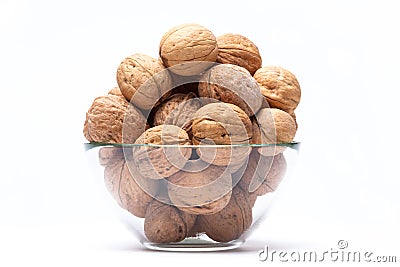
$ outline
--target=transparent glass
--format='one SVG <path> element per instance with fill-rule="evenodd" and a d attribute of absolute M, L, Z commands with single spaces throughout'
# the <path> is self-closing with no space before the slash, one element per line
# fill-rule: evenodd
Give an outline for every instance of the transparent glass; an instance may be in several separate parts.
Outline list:
<path fill-rule="evenodd" d="M 291 175 L 300 146 L 299 141 L 285 144 L 207 145 L 164 145 L 84 143 L 91 169 L 95 170 L 96 178 L 108 191 L 121 220 L 144 247 L 151 249 L 167 251 L 216 251 L 234 249 L 242 245 L 257 227 L 261 227 L 279 190 Z"/>

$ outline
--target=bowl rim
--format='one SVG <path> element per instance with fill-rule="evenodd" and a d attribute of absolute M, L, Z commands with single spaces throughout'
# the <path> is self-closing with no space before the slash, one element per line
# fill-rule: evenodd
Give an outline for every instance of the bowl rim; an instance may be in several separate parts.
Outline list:
<path fill-rule="evenodd" d="M 206 147 L 215 148 L 221 148 L 244 147 L 258 148 L 271 147 L 285 147 L 297 150 L 299 150 L 301 142 L 293 141 L 289 143 L 284 143 L 262 144 L 241 144 L 219 145 L 214 144 L 206 145 L 208 144 L 194 145 L 190 144 L 190 145 L 165 144 L 147 144 L 115 143 L 90 142 L 83 143 L 85 151 L 91 150 L 91 149 L 99 147 L 118 147 L 122 148 L 127 147 L 135 147 L 168 148 L 166 147 L 175 148 L 193 148 L 191 149 L 200 148 L 208 148 Z"/>

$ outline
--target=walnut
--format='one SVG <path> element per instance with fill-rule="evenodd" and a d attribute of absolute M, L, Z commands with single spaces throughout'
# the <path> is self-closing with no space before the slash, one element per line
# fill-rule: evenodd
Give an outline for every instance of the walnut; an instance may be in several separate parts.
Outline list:
<path fill-rule="evenodd" d="M 219 64 L 206 71 L 200 80 L 199 87 L 199 95 L 202 97 L 212 98 L 227 103 L 235 104 L 243 110 L 249 117 L 255 114 L 260 108 L 264 99 L 260 91 L 259 85 L 246 69 L 232 64 Z"/>
<path fill-rule="evenodd" d="M 121 147 L 103 147 L 99 149 L 99 162 L 101 166 L 105 166 L 109 164 L 111 162 L 116 160 L 120 160 L 124 159 L 124 155 L 122 150 Z"/>
<path fill-rule="evenodd" d="M 262 60 L 258 49 L 256 45 L 250 40 L 246 37 L 238 34 L 226 34 L 221 36 L 217 37 L 218 51 L 218 55 L 217 62 L 228 64 L 232 64 L 240 66 L 248 70 L 252 76 L 262 65 Z"/>
<path fill-rule="evenodd" d="M 165 66 L 170 68 L 168 69 L 179 75 L 188 76 L 195 75 L 200 73 L 211 66 L 216 61 L 218 53 L 217 40 L 211 31 L 200 25 L 196 24 L 184 24 L 175 27 L 165 33 L 161 40 L 159 48 L 159 54 Z"/>
<path fill-rule="evenodd" d="M 297 129 L 296 124 L 292 117 L 287 113 L 279 109 L 273 108 L 264 108 L 259 111 L 256 116 L 257 121 L 260 132 L 253 130 L 253 143 L 266 144 L 271 144 L 288 143 L 292 142 L 295 136 Z M 259 149 L 259 152 L 266 156 L 271 156 L 275 155 L 284 151 L 285 147 L 281 146 L 273 146 L 269 147 L 263 147 Z M 253 129 L 258 126 L 253 123 Z"/>
<path fill-rule="evenodd" d="M 190 231 L 194 224 L 196 219 L 196 215 L 187 214 L 181 211 L 175 207 L 156 200 L 153 200 L 148 206 L 146 211 L 144 225 L 144 230 L 145 234 L 149 241 L 157 243 L 161 243 L 178 242 L 183 240 L 189 235 Z"/>
<path fill-rule="evenodd" d="M 154 195 L 157 193 L 158 187 L 154 180 L 148 180 L 141 177 L 135 172 L 135 177 L 133 177 L 124 159 L 117 159 L 109 162 L 105 167 L 104 176 L 106 187 L 110 193 L 122 208 L 127 210 L 134 215 L 138 217 L 144 218 L 147 206 L 152 200 Z"/>
<path fill-rule="evenodd" d="M 245 192 L 239 187 L 235 187 L 229 203 L 224 209 L 217 213 L 209 215 L 198 215 L 197 222 L 202 225 L 199 228 L 204 230 L 208 237 L 218 242 L 228 242 L 239 238 L 243 233 L 243 232 L 249 228 L 252 222 L 252 214 L 251 205 Z"/>
<path fill-rule="evenodd" d="M 153 125 L 159 125 L 166 124 L 175 125 L 181 127 L 190 122 L 195 112 L 202 106 L 202 102 L 198 99 L 194 93 L 190 93 L 186 94 L 174 94 L 169 98 L 165 100 L 162 104 L 157 107 L 154 116 Z"/>
<path fill-rule="evenodd" d="M 185 145 L 190 145 L 187 133 L 182 129 L 173 125 L 160 125 L 148 129 L 136 140 L 135 144 L 147 144 L 147 146 L 134 146 L 132 149 L 134 163 L 141 175 L 147 178 L 160 179 L 168 177 L 182 169 L 191 155 L 192 151 L 190 147 L 185 147 Z M 173 146 L 162 146 L 164 145 L 175 145 Z"/>
<path fill-rule="evenodd" d="M 252 136 L 251 121 L 244 111 L 232 104 L 218 102 L 220 103 L 211 103 L 206 105 L 201 108 L 194 114 L 192 124 L 193 144 L 207 145 L 203 147 L 201 146 L 196 150 L 201 159 L 209 163 L 222 166 L 240 164 L 250 152 L 250 147 L 242 146 L 231 146 L 227 147 L 209 146 L 214 144 L 219 145 L 244 144 L 248 144 Z"/>
<path fill-rule="evenodd" d="M 86 118 L 83 131 L 87 140 L 91 142 L 114 143 L 133 143 L 145 130 L 147 126 L 146 120 L 141 112 L 127 102 L 123 96 L 120 96 L 108 94 L 109 95 L 97 97 L 93 102 L 86 114 Z M 123 127 L 127 127 L 126 128 L 123 138 Z M 124 121 L 126 117 L 128 113 L 129 120 Z"/>
<path fill-rule="evenodd" d="M 286 161 L 282 153 L 275 156 L 262 156 L 254 149 L 250 155 L 249 160 L 244 170 L 239 171 L 241 175 L 241 178 L 239 182 L 239 186 L 245 191 L 252 195 L 259 196 L 266 194 L 266 193 L 275 191 L 285 175 L 287 166 Z"/>
<path fill-rule="evenodd" d="M 222 167 L 211 165 L 202 168 L 200 161 L 191 162 L 195 166 L 185 167 L 186 170 L 178 172 L 168 178 L 168 192 L 171 202 L 179 209 L 188 213 L 199 215 L 200 214 L 210 214 L 218 212 L 226 206 L 230 199 L 232 188 L 232 179 L 230 173 Z"/>
<path fill-rule="evenodd" d="M 296 78 L 292 73 L 282 67 L 272 66 L 264 67 L 256 71 L 254 77 L 260 85 L 261 91 L 266 100 L 271 108 L 278 108 L 283 110 L 289 113 L 293 112 L 297 106 L 300 100 L 301 96 L 301 91 L 300 86 Z"/>
<path fill-rule="evenodd" d="M 169 92 L 172 88 L 172 83 L 170 75 L 161 62 L 149 56 L 142 54 L 133 54 L 122 61 L 119 66 L 117 72 L 117 81 L 120 89 L 125 98 L 133 104 L 141 109 L 148 110 L 157 105 L 161 100 L 169 95 Z"/>

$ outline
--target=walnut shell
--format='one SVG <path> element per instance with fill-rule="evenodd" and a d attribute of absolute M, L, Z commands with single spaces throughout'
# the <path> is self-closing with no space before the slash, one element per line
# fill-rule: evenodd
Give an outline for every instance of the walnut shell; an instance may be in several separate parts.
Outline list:
<path fill-rule="evenodd" d="M 125 98 L 133 104 L 141 109 L 148 110 L 157 105 L 161 100 L 169 95 L 169 92 L 172 88 L 172 81 L 169 73 L 162 64 L 161 62 L 149 56 L 142 54 L 134 54 L 125 58 L 120 64 L 117 70 L 117 81 L 120 89 Z"/>
<path fill-rule="evenodd" d="M 192 124 L 193 138 L 192 142 L 196 145 L 199 144 L 203 141 L 206 142 L 210 141 L 215 144 L 219 145 L 228 144 L 247 144 L 252 137 L 252 126 L 249 118 L 244 111 L 237 106 L 232 104 L 219 102 L 217 103 L 211 103 L 204 106 L 197 111 L 194 115 Z"/>
<path fill-rule="evenodd" d="M 217 37 L 218 51 L 218 55 L 217 62 L 225 64 L 232 64 L 240 66 L 248 70 L 252 76 L 262 65 L 262 61 L 261 56 L 257 47 L 253 42 L 246 37 L 238 34 L 224 34 L 224 35 Z"/>
<path fill-rule="evenodd" d="M 253 130 L 253 143 L 267 144 L 271 144 L 288 143 L 292 142 L 295 136 L 297 130 L 296 123 L 291 116 L 287 113 L 279 109 L 273 108 L 264 108 L 259 111 L 256 116 L 257 121 L 259 128 L 259 133 Z M 271 156 L 275 155 L 284 151 L 285 147 L 281 146 L 273 146 L 269 147 L 263 147 L 259 149 L 259 152 L 266 156 Z M 258 126 L 256 124 L 253 128 Z M 254 134 L 259 134 L 258 136 Z"/>
<path fill-rule="evenodd" d="M 115 160 L 106 165 L 104 172 L 104 176 L 106 187 L 110 193 L 122 208 L 124 208 L 137 217 L 144 218 L 147 206 L 153 199 L 153 196 L 157 194 L 158 186 L 154 180 L 147 180 L 140 177 L 137 174 L 133 177 L 124 159 L 120 160 Z"/>
<path fill-rule="evenodd" d="M 217 213 L 209 215 L 199 215 L 197 219 L 197 223 L 201 224 L 200 229 L 203 229 L 210 238 L 218 242 L 228 242 L 239 238 L 243 233 L 243 232 L 249 228 L 252 222 L 252 214 L 251 205 L 245 192 L 239 187 L 235 187 L 229 203 L 224 209 Z"/>
<path fill-rule="evenodd" d="M 200 214 L 213 214 L 223 209 L 230 200 L 232 188 L 232 179 L 230 173 L 224 170 L 226 168 L 210 165 L 202 170 L 201 166 L 196 165 L 199 161 L 190 162 L 197 166 L 188 167 L 184 166 L 187 170 L 178 172 L 168 178 L 168 192 L 171 202 L 179 209 L 188 213 L 199 215 Z"/>
<path fill-rule="evenodd" d="M 189 93 L 187 94 L 174 94 L 169 98 L 165 100 L 162 104 L 157 107 L 155 112 L 154 117 L 153 123 L 155 126 L 164 124 L 175 125 L 181 127 L 190 122 L 194 114 L 202 105 L 200 99 L 197 99 L 195 93 Z"/>
<path fill-rule="evenodd" d="M 202 72 L 211 66 L 216 61 L 218 53 L 217 41 L 212 32 L 203 26 L 196 24 L 184 24 L 175 27 L 165 33 L 160 42 L 159 50 L 159 54 L 165 66 L 170 68 L 168 69 L 179 75 L 187 76 L 196 75 Z"/>
<path fill-rule="evenodd" d="M 248 146 L 230 146 L 224 147 L 210 146 L 210 144 L 224 145 L 239 144 L 248 144 L 252 136 L 251 122 L 248 116 L 238 107 L 232 104 L 220 102 L 208 104 L 199 109 L 194 115 L 191 129 L 193 137 L 192 141 L 194 145 L 202 144 L 207 146 L 197 148 L 197 153 L 202 160 L 215 165 L 224 166 L 231 166 L 238 165 L 243 162 L 251 150 Z"/>
<path fill-rule="evenodd" d="M 239 186 L 245 191 L 256 196 L 261 196 L 269 192 L 275 191 L 284 177 L 286 173 L 287 164 L 283 154 L 281 153 L 275 156 L 262 156 L 254 149 L 250 155 L 249 160 L 239 182 Z"/>
<path fill-rule="evenodd" d="M 260 85 L 261 92 L 265 98 L 271 108 L 278 108 L 283 110 L 289 113 L 293 112 L 297 106 L 300 100 L 301 96 L 301 89 L 296 77 L 292 73 L 285 69 L 281 67 L 275 66 L 266 66 L 268 67 L 263 67 L 256 71 L 254 77 Z"/>
<path fill-rule="evenodd" d="M 241 108 L 249 117 L 254 115 L 261 107 L 263 100 L 264 100 L 257 82 L 245 68 L 230 64 L 220 64 L 211 68 L 202 75 L 199 85 L 199 95 L 203 97 L 216 99 L 223 102 L 234 104 Z"/>
<path fill-rule="evenodd" d="M 157 243 L 161 243 L 178 242 L 183 240 L 187 237 L 196 220 L 196 216 L 182 212 L 175 207 L 163 203 L 156 200 L 153 200 L 147 208 L 145 217 L 144 226 L 144 230 L 145 234 L 149 241 Z"/>
<path fill-rule="evenodd" d="M 93 102 L 86 114 L 86 119 L 84 125 L 84 135 L 88 141 L 92 142 L 115 143 L 132 143 L 145 131 L 147 123 L 142 113 L 128 103 L 124 97 L 115 95 L 107 94 L 109 95 L 97 97 Z M 124 139 L 123 136 L 123 127 L 127 127 L 124 133 Z M 129 120 L 124 121 L 129 113 Z"/>
<path fill-rule="evenodd" d="M 136 146 L 132 148 L 134 162 L 142 176 L 154 179 L 160 179 L 168 177 L 182 169 L 190 157 L 192 152 L 190 147 L 186 147 L 181 145 L 190 145 L 189 137 L 183 129 L 173 125 L 158 125 L 147 130 L 136 140 L 135 144 L 148 144 L 152 146 Z M 161 146 L 163 145 L 177 145 L 175 146 Z"/>

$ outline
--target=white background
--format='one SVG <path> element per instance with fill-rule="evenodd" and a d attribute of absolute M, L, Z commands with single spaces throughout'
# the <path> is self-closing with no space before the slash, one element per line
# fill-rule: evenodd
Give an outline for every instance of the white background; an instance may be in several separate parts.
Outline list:
<path fill-rule="evenodd" d="M 248 265 L 266 265 L 258 261 L 257 252 L 266 245 L 273 249 L 292 250 L 310 249 L 320 251 L 335 248 L 339 239 L 347 240 L 352 250 L 369 250 L 381 255 L 396 255 L 399 262 L 400 215 L 399 128 L 398 110 L 400 58 L 399 18 L 397 1 L 165 1 L 46 1 L 0 0 L 0 83 L 1 87 L 0 216 L 0 266 L 131 266 L 138 263 L 179 264 L 241 263 Z M 263 58 L 263 65 L 280 65 L 290 70 L 297 76 L 302 88 L 302 100 L 296 112 L 299 125 L 297 140 L 303 142 L 295 172 L 265 224 L 250 238 L 243 248 L 234 252 L 205 254 L 148 252 L 113 218 L 105 201 L 99 196 L 85 158 L 82 129 L 86 111 L 95 97 L 104 94 L 116 84 L 115 73 L 117 66 L 124 57 L 140 51 L 156 58 L 161 37 L 170 27 L 187 22 L 199 23 L 211 29 L 216 36 L 230 32 L 246 35 L 258 45 Z"/>

